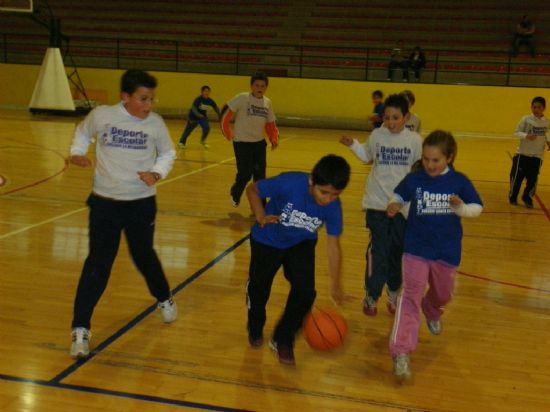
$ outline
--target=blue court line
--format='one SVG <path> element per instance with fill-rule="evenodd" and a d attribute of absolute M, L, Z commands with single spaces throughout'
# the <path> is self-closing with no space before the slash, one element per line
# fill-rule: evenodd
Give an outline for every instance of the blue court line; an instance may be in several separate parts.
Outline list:
<path fill-rule="evenodd" d="M 151 400 L 161 399 L 163 403 L 177 403 L 186 406 L 193 403 L 142 395 L 137 395 L 128 393 L 88 387 L 64 384 L 60 382 L 66 378 L 88 362 L 123 335 L 134 327 L 146 317 L 157 309 L 157 302 L 147 308 L 124 326 L 97 346 L 90 354 L 87 358 L 77 360 L 72 364 L 49 381 L 42 381 L 13 377 L 8 377 L 8 375 L 0 375 L 0 379 L 27 382 L 43 385 L 78 390 L 97 393 L 101 393 L 138 399 Z M 172 291 L 172 295 L 176 295 L 180 291 L 203 274 L 250 238 L 246 235 L 231 246 L 177 286 Z M 217 408 L 212 410 L 229 410 L 242 411 L 239 409 L 223 409 Z M 214 407 L 206 405 L 203 409 L 214 408 Z"/>
<path fill-rule="evenodd" d="M 105 395 L 128 399 L 175 406 L 200 409 L 212 411 L 231 412 L 248 412 L 248 410 L 216 406 L 206 404 L 147 395 L 125 392 L 68 384 L 42 380 L 37 380 L 11 376 L 9 375 L 0 374 L 0 380 L 30 384 L 45 387 L 49 387 L 88 393 Z"/>

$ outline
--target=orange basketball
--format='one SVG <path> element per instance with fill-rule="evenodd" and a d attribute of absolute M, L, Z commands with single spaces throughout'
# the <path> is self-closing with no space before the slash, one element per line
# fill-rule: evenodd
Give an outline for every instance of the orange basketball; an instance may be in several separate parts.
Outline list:
<path fill-rule="evenodd" d="M 332 309 L 322 309 L 314 308 L 305 318 L 303 324 L 303 333 L 306 340 L 312 348 L 323 351 L 329 351 L 340 347 L 343 343 L 348 329 L 345 319 L 336 311 Z"/>

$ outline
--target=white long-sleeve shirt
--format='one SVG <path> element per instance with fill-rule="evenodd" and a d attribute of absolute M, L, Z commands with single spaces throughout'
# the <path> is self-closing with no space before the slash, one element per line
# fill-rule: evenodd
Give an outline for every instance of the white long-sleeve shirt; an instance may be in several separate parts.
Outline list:
<path fill-rule="evenodd" d="M 350 148 L 357 157 L 367 163 L 373 161 L 373 168 L 368 176 L 362 203 L 363 209 L 371 209 L 385 211 L 388 203 L 393 194 L 395 188 L 410 171 L 413 164 L 422 157 L 422 140 L 419 134 L 404 128 L 400 133 L 392 133 L 385 127 L 381 127 L 374 130 L 366 142 L 362 145 L 355 139 Z M 406 216 L 407 210 L 401 212 Z"/>
<path fill-rule="evenodd" d="M 122 103 L 111 106 L 100 106 L 91 111 L 77 127 L 70 150 L 70 155 L 85 155 L 91 142 L 96 139 L 96 164 L 94 173 L 93 192 L 101 196 L 119 200 L 133 200 L 153 196 L 156 192 L 155 186 L 148 186 L 139 178 L 138 171 L 145 171 L 156 172 L 162 177 L 166 177 L 173 165 L 176 153 L 167 128 L 161 116 L 152 112 L 144 119 L 137 118 L 129 114 Z"/>
<path fill-rule="evenodd" d="M 515 135 L 520 139 L 517 151 L 518 154 L 536 157 L 543 159 L 544 157 L 545 145 L 547 141 L 547 135 L 549 124 L 548 120 L 543 116 L 539 118 L 531 114 L 522 117 L 515 130 Z M 526 138 L 528 134 L 533 134 L 537 136 L 533 141 Z"/>

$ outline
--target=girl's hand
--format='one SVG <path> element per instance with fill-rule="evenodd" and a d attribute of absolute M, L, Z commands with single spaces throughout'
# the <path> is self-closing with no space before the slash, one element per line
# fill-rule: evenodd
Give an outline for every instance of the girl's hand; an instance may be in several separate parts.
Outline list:
<path fill-rule="evenodd" d="M 388 217 L 395 217 L 399 212 L 401 209 L 401 204 L 396 202 L 391 202 L 393 203 L 389 203 L 387 207 L 386 213 Z"/>
<path fill-rule="evenodd" d="M 453 206 L 458 206 L 463 203 L 462 199 L 458 196 L 456 195 L 452 195 L 449 199 L 450 204 Z"/>
<path fill-rule="evenodd" d="M 339 139 L 340 143 L 344 144 L 344 145 L 349 147 L 350 146 L 353 144 L 353 138 L 352 138 L 349 136 L 344 135 Z"/>

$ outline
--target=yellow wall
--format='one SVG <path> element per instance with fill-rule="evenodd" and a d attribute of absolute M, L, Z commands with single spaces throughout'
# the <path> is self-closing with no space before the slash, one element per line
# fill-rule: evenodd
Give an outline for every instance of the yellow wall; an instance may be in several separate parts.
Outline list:
<path fill-rule="evenodd" d="M 511 134 L 521 116 L 530 112 L 530 100 L 537 95 L 545 96 L 546 89 L 478 86 L 361 82 L 353 81 L 271 78 L 267 95 L 272 99 L 276 113 L 280 116 L 292 116 L 308 118 L 324 117 L 346 119 L 352 122 L 363 122 L 372 109 L 370 95 L 373 90 L 380 89 L 387 95 L 407 88 L 415 92 L 417 103 L 412 110 L 422 118 L 423 130 L 442 128 L 456 132 Z M 200 92 L 200 88 L 204 83 L 212 87 L 212 96 L 220 106 L 238 92 L 249 90 L 249 77 L 237 76 L 157 72 L 152 72 L 159 80 L 157 111 L 164 113 L 185 113 L 192 101 Z M 0 64 L 0 107 L 27 108 L 39 70 L 39 66 Z M 79 73 L 86 89 L 90 91 L 90 98 L 107 99 L 106 103 L 112 104 L 118 101 L 119 79 L 123 71 L 80 68 Z"/>

